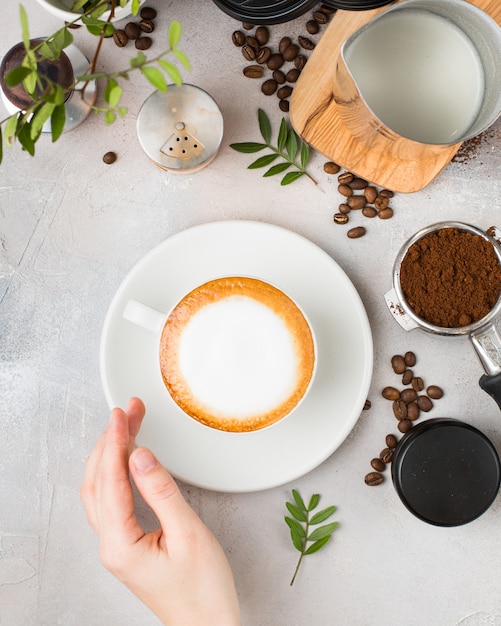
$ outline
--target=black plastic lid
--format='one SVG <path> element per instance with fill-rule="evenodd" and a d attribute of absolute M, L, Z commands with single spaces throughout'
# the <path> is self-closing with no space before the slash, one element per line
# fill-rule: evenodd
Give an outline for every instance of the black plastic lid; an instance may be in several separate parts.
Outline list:
<path fill-rule="evenodd" d="M 244 22 L 248 22 L 255 25 L 268 25 L 280 23 L 288 21 L 300 16 L 307 12 L 310 8 L 317 4 L 317 0 L 213 0 L 224 12 L 238 20 Z"/>
<path fill-rule="evenodd" d="M 426 522 L 439 526 L 458 526 L 474 520 L 487 510 L 496 497 L 500 486 L 500 462 L 496 450 L 488 438 L 476 428 L 458 420 L 447 418 L 437 418 L 427 420 L 412 428 L 401 440 L 395 450 L 392 461 L 392 479 L 397 492 L 405 506 L 416 516 Z"/>

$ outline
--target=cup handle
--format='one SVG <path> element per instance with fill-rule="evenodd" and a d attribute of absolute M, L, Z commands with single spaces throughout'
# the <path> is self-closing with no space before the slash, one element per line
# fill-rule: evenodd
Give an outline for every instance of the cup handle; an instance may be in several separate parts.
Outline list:
<path fill-rule="evenodd" d="M 164 324 L 166 316 L 165 314 L 154 309 L 135 300 L 129 300 L 126 305 L 123 312 L 123 318 L 152 332 L 160 332 Z"/>

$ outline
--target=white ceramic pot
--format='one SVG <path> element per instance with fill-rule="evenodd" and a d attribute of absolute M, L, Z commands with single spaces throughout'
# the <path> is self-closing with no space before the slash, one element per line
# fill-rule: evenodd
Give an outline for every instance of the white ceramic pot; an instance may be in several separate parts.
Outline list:
<path fill-rule="evenodd" d="M 74 0 L 37 0 L 40 5 L 50 13 L 59 18 L 65 21 L 70 22 L 76 19 L 77 13 L 72 12 L 71 10 Z M 130 16 L 131 14 L 131 1 L 124 7 L 117 6 L 113 20 L 113 22 L 119 21 Z M 106 20 L 109 14 L 108 12 L 103 14 L 102 19 Z M 140 0 L 140 4 L 144 4 L 144 0 Z"/>

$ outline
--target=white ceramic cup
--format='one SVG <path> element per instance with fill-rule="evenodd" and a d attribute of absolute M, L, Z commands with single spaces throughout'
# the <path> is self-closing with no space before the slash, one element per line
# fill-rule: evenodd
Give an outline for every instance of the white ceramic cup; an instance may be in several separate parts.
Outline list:
<path fill-rule="evenodd" d="M 166 314 L 135 300 L 128 300 L 122 316 L 129 321 L 157 335 L 159 348 L 159 368 L 164 385 L 174 401 L 187 415 L 208 427 L 228 432 L 240 433 L 261 430 L 279 422 L 294 411 L 303 401 L 311 387 L 316 369 L 316 342 L 312 326 L 297 303 L 280 289 L 261 279 L 239 276 L 215 278 L 196 287 L 187 294 Z"/>
<path fill-rule="evenodd" d="M 65 21 L 70 22 L 74 20 L 78 17 L 78 13 L 73 12 L 71 9 L 74 3 L 74 0 L 37 0 L 38 3 L 46 10 L 53 15 Z M 124 7 L 118 6 L 115 9 L 114 16 L 111 22 L 116 22 L 131 16 L 131 2 L 129 1 Z M 104 21 L 108 20 L 109 12 L 106 12 L 100 17 Z M 140 0 L 140 3 L 143 4 L 145 0 Z"/>

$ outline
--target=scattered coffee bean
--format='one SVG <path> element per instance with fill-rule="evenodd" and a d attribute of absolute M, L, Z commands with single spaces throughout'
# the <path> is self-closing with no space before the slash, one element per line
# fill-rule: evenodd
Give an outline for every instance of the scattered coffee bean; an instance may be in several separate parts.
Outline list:
<path fill-rule="evenodd" d="M 427 412 L 431 410 L 433 406 L 433 404 L 429 397 L 425 395 L 420 395 L 417 399 L 417 404 L 421 411 Z"/>
<path fill-rule="evenodd" d="M 329 161 L 325 163 L 323 167 L 324 171 L 328 174 L 336 174 L 340 171 L 340 167 L 337 163 L 330 161 Z"/>
<path fill-rule="evenodd" d="M 287 85 L 283 85 L 285 86 L 280 87 L 277 92 L 277 97 L 281 98 L 279 99 L 284 99 L 288 98 L 291 94 L 293 90 L 291 86 Z"/>
<path fill-rule="evenodd" d="M 273 79 L 277 82 L 277 84 L 283 85 L 286 81 L 285 73 L 281 71 L 283 70 L 274 70 L 272 75 Z"/>
<path fill-rule="evenodd" d="M 406 386 L 412 383 L 413 377 L 414 379 L 413 371 L 409 369 L 406 369 L 403 374 L 402 379 L 402 384 Z"/>
<path fill-rule="evenodd" d="M 404 361 L 407 367 L 414 367 L 417 361 L 415 354 L 411 351 L 407 351 L 404 355 Z"/>
<path fill-rule="evenodd" d="M 309 34 L 314 35 L 318 33 L 320 29 L 319 22 L 315 20 L 309 20 L 306 24 L 306 29 Z"/>
<path fill-rule="evenodd" d="M 262 93 L 266 95 L 271 95 L 275 93 L 277 89 L 277 84 L 275 80 L 271 79 L 268 79 L 262 83 L 261 89 Z"/>
<path fill-rule="evenodd" d="M 394 415 L 397 420 L 401 420 L 407 418 L 408 412 L 407 408 L 407 404 L 402 400 L 395 400 L 392 405 Z"/>
<path fill-rule="evenodd" d="M 400 397 L 406 404 L 408 404 L 417 400 L 417 393 L 414 389 L 410 388 L 406 388 L 401 392 Z"/>
<path fill-rule="evenodd" d="M 401 399 L 400 398 L 400 394 L 399 390 L 394 387 L 390 386 L 388 386 L 383 389 L 382 394 L 382 395 L 385 399 L 393 401 Z"/>
<path fill-rule="evenodd" d="M 403 374 L 406 368 L 406 364 L 404 359 L 405 358 L 400 355 L 394 355 L 391 359 L 391 364 L 393 369 L 396 374 Z"/>
<path fill-rule="evenodd" d="M 407 404 L 407 419 L 414 421 L 419 418 L 420 413 L 420 409 L 418 405 L 417 406 L 417 402 L 414 401 Z"/>
<path fill-rule="evenodd" d="M 379 195 L 374 202 L 374 205 L 378 210 L 382 210 L 388 207 L 389 203 L 389 199 L 385 197 L 382 197 Z"/>
<path fill-rule="evenodd" d="M 260 46 L 262 46 L 266 44 L 269 40 L 269 29 L 265 26 L 260 26 L 256 29 L 255 34 L 255 36 Z"/>
<path fill-rule="evenodd" d="M 329 16 L 337 12 L 337 8 L 331 7 L 327 5 L 322 4 L 320 8 L 320 12 L 321 11 L 327 15 Z"/>
<path fill-rule="evenodd" d="M 260 65 L 249 65 L 251 66 L 247 66 L 243 69 L 243 73 L 246 77 L 251 78 L 261 78 L 263 75 L 263 67 Z"/>
<path fill-rule="evenodd" d="M 348 223 L 349 219 L 348 215 L 343 213 L 335 213 L 333 217 L 334 222 L 338 224 L 344 224 Z"/>
<path fill-rule="evenodd" d="M 386 198 L 390 198 L 394 197 L 394 192 L 387 189 L 384 189 L 379 192 L 379 194 L 380 196 Z"/>
<path fill-rule="evenodd" d="M 260 64 L 267 64 L 267 63 L 270 58 L 272 54 L 271 48 L 265 46 L 258 51 L 256 57 L 256 61 Z"/>
<path fill-rule="evenodd" d="M 412 427 L 412 421 L 409 419 L 404 419 L 398 422 L 398 429 L 401 433 L 405 433 L 409 431 Z"/>
<path fill-rule="evenodd" d="M 338 181 L 340 184 L 344 184 L 349 185 L 349 183 L 353 180 L 354 176 L 352 173 L 348 172 L 344 172 L 338 176 Z"/>
<path fill-rule="evenodd" d="M 367 474 L 364 479 L 366 484 L 370 486 L 375 486 L 379 485 L 384 481 L 384 477 L 383 476 L 380 472 L 375 471 Z"/>
<path fill-rule="evenodd" d="M 373 186 L 367 186 L 364 190 L 364 195 L 366 199 L 369 204 L 373 204 L 373 203 L 377 197 L 378 194 L 377 189 Z"/>
<path fill-rule="evenodd" d="M 426 392 L 430 399 L 439 399 L 443 397 L 443 391 L 439 386 L 433 385 L 431 385 L 427 387 Z"/>
<path fill-rule="evenodd" d="M 146 50 L 150 48 L 153 42 L 151 38 L 146 36 L 142 36 L 135 40 L 135 45 L 136 49 L 141 50 Z"/>
<path fill-rule="evenodd" d="M 103 157 L 103 162 L 106 164 L 111 164 L 115 162 L 117 158 L 116 152 L 110 151 L 106 153 L 105 153 Z"/>
<path fill-rule="evenodd" d="M 367 410 L 371 408 L 371 401 L 368 399 L 367 399 L 364 404 L 363 410 Z"/>
<path fill-rule="evenodd" d="M 270 70 L 274 70 L 278 69 L 282 67 L 284 63 L 284 59 L 282 54 L 277 53 L 273 53 L 268 60 L 267 65 Z"/>
<path fill-rule="evenodd" d="M 301 36 L 298 37 L 298 42 L 301 47 L 306 50 L 312 50 L 315 48 L 315 44 L 311 39 Z"/>
<path fill-rule="evenodd" d="M 366 203 L 365 197 L 360 195 L 352 195 L 347 198 L 347 203 L 350 207 L 351 209 L 355 210 L 359 210 L 363 209 Z"/>
<path fill-rule="evenodd" d="M 299 70 L 295 68 L 289 70 L 285 76 L 285 79 L 290 83 L 295 83 L 298 79 L 300 75 L 300 70 Z"/>
<path fill-rule="evenodd" d="M 113 39 L 115 43 L 118 47 L 125 47 L 127 44 L 129 39 L 125 31 L 121 29 L 117 29 L 113 34 Z"/>
<path fill-rule="evenodd" d="M 250 35 L 246 37 L 246 44 L 250 46 L 257 52 L 259 50 L 260 46 L 256 38 Z"/>
<path fill-rule="evenodd" d="M 247 61 L 253 61 L 256 57 L 256 51 L 253 47 L 248 45 L 249 44 L 245 44 L 241 49 L 242 49 L 242 54 Z"/>
<path fill-rule="evenodd" d="M 290 107 L 289 101 L 285 99 L 279 101 L 279 106 L 280 110 L 284 112 L 288 112 Z"/>
<path fill-rule="evenodd" d="M 347 236 L 352 239 L 356 239 L 361 237 L 365 235 L 366 234 L 366 230 L 363 226 L 359 226 L 351 229 L 347 232 Z"/>
<path fill-rule="evenodd" d="M 393 450 L 390 448 L 384 448 L 380 453 L 379 457 L 383 462 L 383 463 L 387 464 L 391 462 L 393 455 Z"/>
<path fill-rule="evenodd" d="M 360 190 L 365 189 L 368 185 L 367 181 L 359 177 L 355 177 L 350 181 L 349 186 L 354 190 Z"/>
<path fill-rule="evenodd" d="M 327 16 L 324 12 L 320 11 L 316 11 L 314 12 L 313 13 L 313 17 L 316 22 L 321 25 L 325 25 L 328 21 L 328 17 Z"/>
<path fill-rule="evenodd" d="M 153 20 L 157 17 L 157 12 L 154 8 L 150 7 L 142 7 L 140 11 L 140 17 L 144 19 Z"/>
<path fill-rule="evenodd" d="M 424 387 L 424 382 L 422 378 L 420 377 L 413 377 L 411 383 L 412 388 L 417 392 L 423 391 Z"/>
<path fill-rule="evenodd" d="M 296 69 L 302 70 L 306 64 L 307 60 L 306 56 L 299 54 L 294 60 L 294 65 Z"/>
<path fill-rule="evenodd" d="M 139 28 L 144 32 L 149 34 L 153 32 L 155 27 L 153 21 L 148 19 L 142 19 L 139 23 Z"/>
<path fill-rule="evenodd" d="M 338 187 L 338 192 L 342 195 L 346 197 L 353 195 L 353 191 L 349 185 L 344 184 L 340 184 Z"/>
<path fill-rule="evenodd" d="M 387 208 L 379 210 L 378 215 L 379 218 L 384 220 L 385 219 L 391 219 L 393 216 L 393 210 L 389 207 L 387 207 Z"/>
<path fill-rule="evenodd" d="M 366 206 L 362 209 L 362 213 L 365 217 L 369 218 L 373 218 L 375 217 L 379 214 L 378 213 L 376 209 L 370 206 Z"/>
<path fill-rule="evenodd" d="M 373 458 L 370 463 L 373 469 L 377 471 L 378 472 L 383 472 L 385 469 L 385 463 L 379 458 Z"/>
<path fill-rule="evenodd" d="M 284 60 L 288 62 L 292 61 L 298 56 L 299 52 L 299 47 L 295 44 L 290 44 L 285 50 L 283 53 Z"/>
<path fill-rule="evenodd" d="M 246 36 L 240 31 L 234 31 L 232 35 L 232 40 L 235 46 L 240 47 L 241 47 L 245 44 L 246 40 Z"/>
<path fill-rule="evenodd" d="M 341 203 L 338 208 L 339 212 L 346 214 L 350 213 L 351 211 L 351 209 L 348 204 L 344 203 Z"/>
<path fill-rule="evenodd" d="M 242 27 L 246 30 L 252 30 L 254 28 L 254 24 L 247 22 L 242 22 Z"/>
<path fill-rule="evenodd" d="M 398 442 L 396 437 L 392 434 L 388 434 L 385 439 L 386 444 L 388 448 L 392 449 L 396 448 Z"/>
<path fill-rule="evenodd" d="M 134 40 L 138 38 L 140 35 L 140 30 L 139 25 L 134 22 L 130 22 L 128 23 L 127 23 L 124 29 L 127 36 L 130 40 Z"/>
<path fill-rule="evenodd" d="M 292 40 L 290 37 L 286 36 L 282 37 L 279 43 L 278 49 L 280 54 L 283 54 L 286 49 L 292 44 Z"/>

